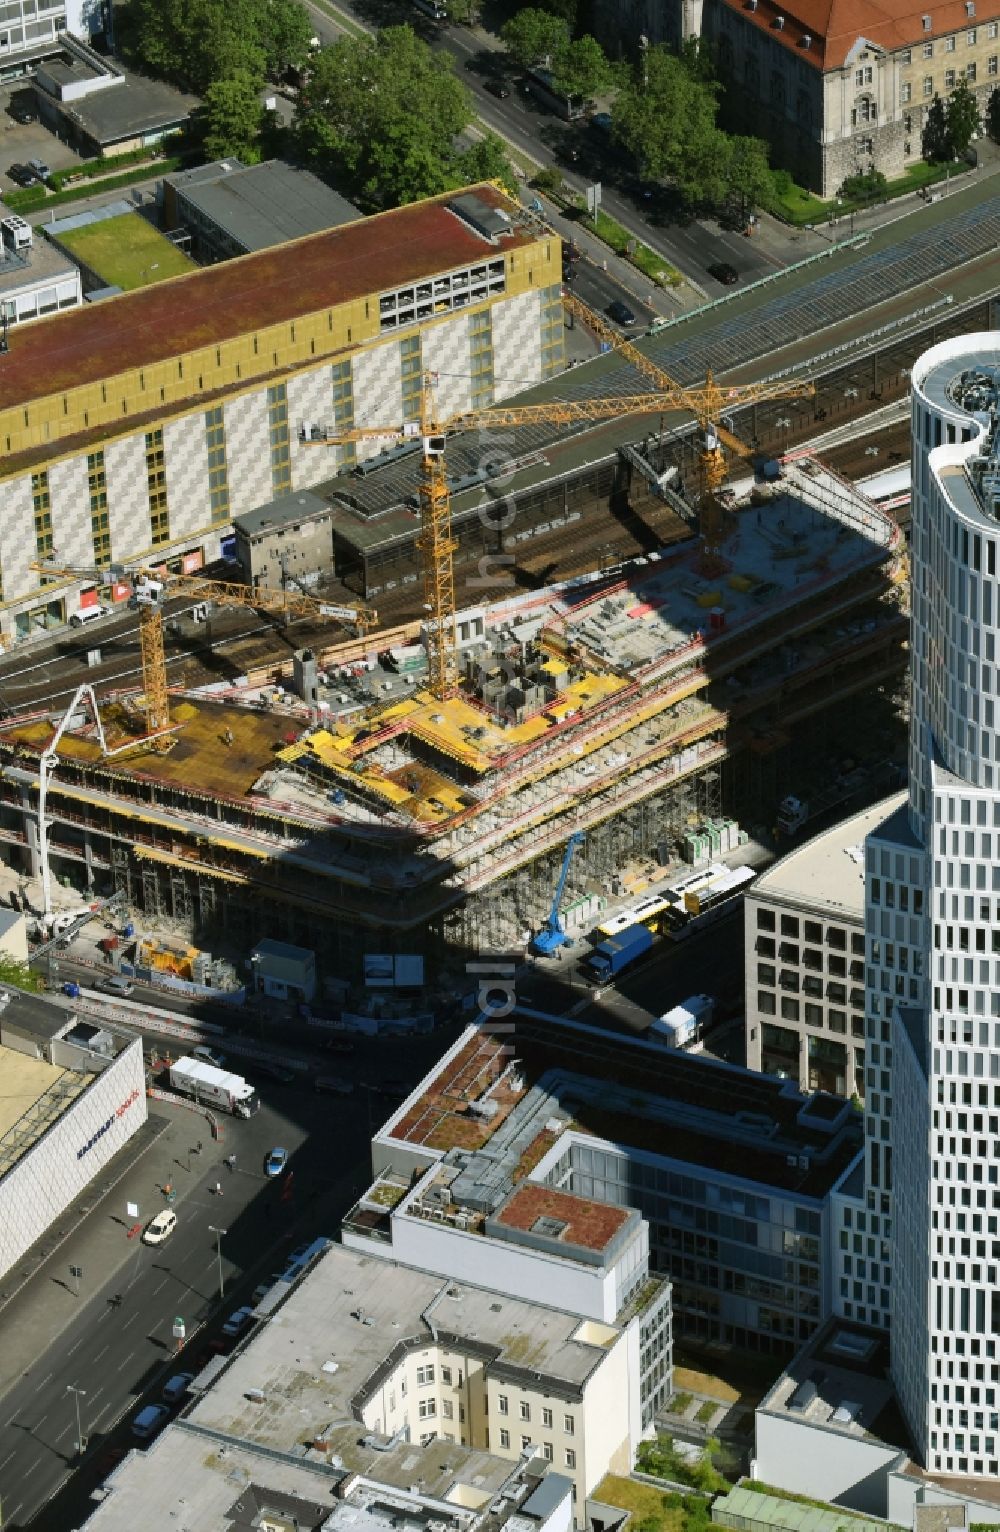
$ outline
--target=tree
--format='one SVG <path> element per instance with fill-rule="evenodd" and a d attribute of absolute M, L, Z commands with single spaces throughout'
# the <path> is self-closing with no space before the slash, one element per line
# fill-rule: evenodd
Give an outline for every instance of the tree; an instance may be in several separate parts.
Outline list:
<path fill-rule="evenodd" d="M 256 163 L 260 158 L 259 140 L 263 116 L 259 80 L 243 71 L 229 77 L 215 81 L 206 90 L 202 115 L 205 127 L 204 149 L 207 159 L 214 160 L 236 156 L 245 163 Z"/>
<path fill-rule="evenodd" d="M 496 133 L 488 132 L 456 157 L 452 181 L 455 186 L 467 185 L 479 181 L 499 181 L 516 200 L 518 193 L 518 183 L 503 142 Z"/>
<path fill-rule="evenodd" d="M 613 78 L 612 68 L 599 43 L 592 36 L 586 35 L 569 43 L 553 55 L 553 75 L 555 88 L 567 95 L 587 99 L 604 93 L 610 89 Z"/>
<path fill-rule="evenodd" d="M 501 29 L 501 37 L 511 57 L 518 66 L 527 69 L 553 60 L 568 48 L 570 41 L 569 25 L 562 18 L 533 7 L 528 7 L 517 12 Z"/>
<path fill-rule="evenodd" d="M 331 174 L 339 188 L 370 210 L 391 207 L 449 189 L 459 161 L 453 142 L 473 117 L 469 94 L 455 76 L 450 56 L 434 52 L 406 26 L 385 28 L 375 35 L 344 37 L 316 54 L 296 107 L 293 131 L 298 150 L 316 168 Z"/>
<path fill-rule="evenodd" d="M 940 161 L 951 158 L 945 105 L 936 92 L 927 114 L 922 134 L 921 149 L 923 158 L 929 162 Z"/>
<path fill-rule="evenodd" d="M 264 0 L 261 16 L 261 42 L 265 52 L 268 73 L 278 78 L 290 69 L 299 70 L 304 68 L 310 56 L 313 27 L 306 9 L 296 0 Z"/>
<path fill-rule="evenodd" d="M 703 168 L 720 149 L 715 136 L 715 86 L 694 76 L 683 60 L 660 44 L 645 50 L 644 80 L 632 80 L 622 88 L 612 108 L 612 135 L 637 158 L 645 174 L 653 178 L 690 182 L 692 155 Z"/>
<path fill-rule="evenodd" d="M 995 87 L 991 92 L 987 106 L 985 116 L 986 125 L 989 136 L 995 142 L 1000 142 L 1000 87 Z"/>
<path fill-rule="evenodd" d="M 981 125 L 979 105 L 966 80 L 962 77 L 948 99 L 945 115 L 949 148 L 949 157 L 956 158 L 964 155 Z"/>
<path fill-rule="evenodd" d="M 759 138 L 744 136 L 735 136 L 729 139 L 728 162 L 726 168 L 727 191 L 734 200 L 738 200 L 744 219 L 754 208 L 767 203 L 772 183 L 768 160 L 767 145 Z"/>

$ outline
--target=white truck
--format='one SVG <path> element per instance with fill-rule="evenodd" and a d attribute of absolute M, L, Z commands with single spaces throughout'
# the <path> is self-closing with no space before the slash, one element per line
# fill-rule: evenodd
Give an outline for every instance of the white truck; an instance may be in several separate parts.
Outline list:
<path fill-rule="evenodd" d="M 249 1118 L 256 1109 L 258 1104 L 253 1087 L 242 1077 L 186 1055 L 170 1065 L 169 1078 L 172 1089 L 205 1105 L 222 1109 L 242 1118 Z"/>
<path fill-rule="evenodd" d="M 699 994 L 690 997 L 653 1022 L 647 1034 L 647 1039 L 664 1047 L 675 1049 L 686 1048 L 699 1039 L 703 1030 L 711 1021 L 714 1011 L 714 996 Z"/>

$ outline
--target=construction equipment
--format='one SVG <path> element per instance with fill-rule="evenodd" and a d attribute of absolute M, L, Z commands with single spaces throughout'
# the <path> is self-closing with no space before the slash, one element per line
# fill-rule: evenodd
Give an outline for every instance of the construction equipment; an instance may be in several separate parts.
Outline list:
<path fill-rule="evenodd" d="M 731 405 L 746 401 L 812 393 L 812 385 L 785 381 L 742 389 L 720 389 L 711 381 L 703 388 L 685 388 L 669 379 L 659 392 L 629 396 L 555 401 L 551 403 L 485 407 L 439 417 L 433 400 L 434 374 L 424 374 L 419 419 L 396 425 L 324 429 L 303 424 L 299 432 L 300 445 L 322 447 L 340 446 L 369 441 L 421 441 L 422 469 L 419 495 L 421 527 L 417 542 L 423 574 L 425 605 L 429 615 L 426 630 L 430 692 L 441 701 L 453 692 L 457 675 L 453 557 L 457 544 L 452 536 L 450 499 L 445 466 L 446 432 L 546 424 L 583 426 L 632 414 L 661 414 L 667 411 L 686 411 L 700 420 L 712 421 L 722 401 Z M 667 378 L 656 368 L 658 381 Z"/>
<path fill-rule="evenodd" d="M 752 449 L 722 423 L 721 416 L 724 409 L 781 397 L 815 397 L 815 387 L 812 383 L 792 381 L 779 385 L 763 384 L 724 388 L 715 383 L 710 370 L 704 384 L 691 392 L 697 395 L 701 408 L 693 410 L 703 437 L 700 459 L 701 488 L 700 529 L 703 562 L 717 560 L 722 539 L 723 520 L 718 495 L 727 473 L 723 444 L 742 459 L 752 456 Z M 599 314 L 572 293 L 564 291 L 564 307 L 591 330 L 599 339 L 631 362 L 638 372 L 666 392 L 681 389 L 681 385 Z"/>
<path fill-rule="evenodd" d="M 573 857 L 578 846 L 586 839 L 582 832 L 575 830 L 568 839 L 560 873 L 549 912 L 544 925 L 535 935 L 531 943 L 532 951 L 541 956 L 551 955 L 565 944 L 568 939 L 560 914 L 560 906 Z"/>
<path fill-rule="evenodd" d="M 285 589 L 274 590 L 209 579 L 204 576 L 174 574 L 159 567 L 109 565 L 105 568 L 57 566 L 51 559 L 31 563 L 30 568 L 52 579 L 84 579 L 98 585 L 128 581 L 132 587 L 132 602 L 138 608 L 144 711 L 147 736 L 162 735 L 170 726 L 168 686 L 164 646 L 162 598 L 176 593 L 197 602 L 212 602 L 221 606 L 249 608 L 283 617 L 286 621 L 311 617 L 328 617 L 355 626 L 362 635 L 378 621 L 374 610 L 326 603 L 311 595 Z"/>

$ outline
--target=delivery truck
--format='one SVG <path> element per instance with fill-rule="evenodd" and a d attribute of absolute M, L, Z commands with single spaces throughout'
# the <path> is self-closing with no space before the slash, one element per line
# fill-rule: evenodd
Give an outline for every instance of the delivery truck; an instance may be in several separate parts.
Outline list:
<path fill-rule="evenodd" d="M 705 1028 L 710 1024 L 714 1011 L 714 997 L 703 994 L 691 996 L 653 1022 L 647 1034 L 647 1040 L 669 1048 L 679 1049 L 688 1047 L 700 1038 Z"/>
<path fill-rule="evenodd" d="M 645 925 L 637 924 L 629 927 L 619 934 L 600 943 L 580 965 L 588 976 L 600 983 L 606 983 L 641 956 L 649 951 L 653 943 L 653 935 Z"/>
<path fill-rule="evenodd" d="M 207 1106 L 224 1110 L 243 1118 L 249 1118 L 259 1105 L 253 1088 L 243 1077 L 186 1055 L 170 1065 L 169 1078 L 172 1089 Z"/>

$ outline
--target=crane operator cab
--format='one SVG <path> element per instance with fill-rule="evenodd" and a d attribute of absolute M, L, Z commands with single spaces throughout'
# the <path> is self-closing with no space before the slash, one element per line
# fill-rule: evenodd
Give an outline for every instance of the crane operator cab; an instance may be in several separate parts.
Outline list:
<path fill-rule="evenodd" d="M 163 582 L 144 577 L 140 577 L 135 583 L 132 594 L 129 600 L 129 606 L 134 609 L 143 606 L 154 606 L 159 604 L 164 588 Z"/>

